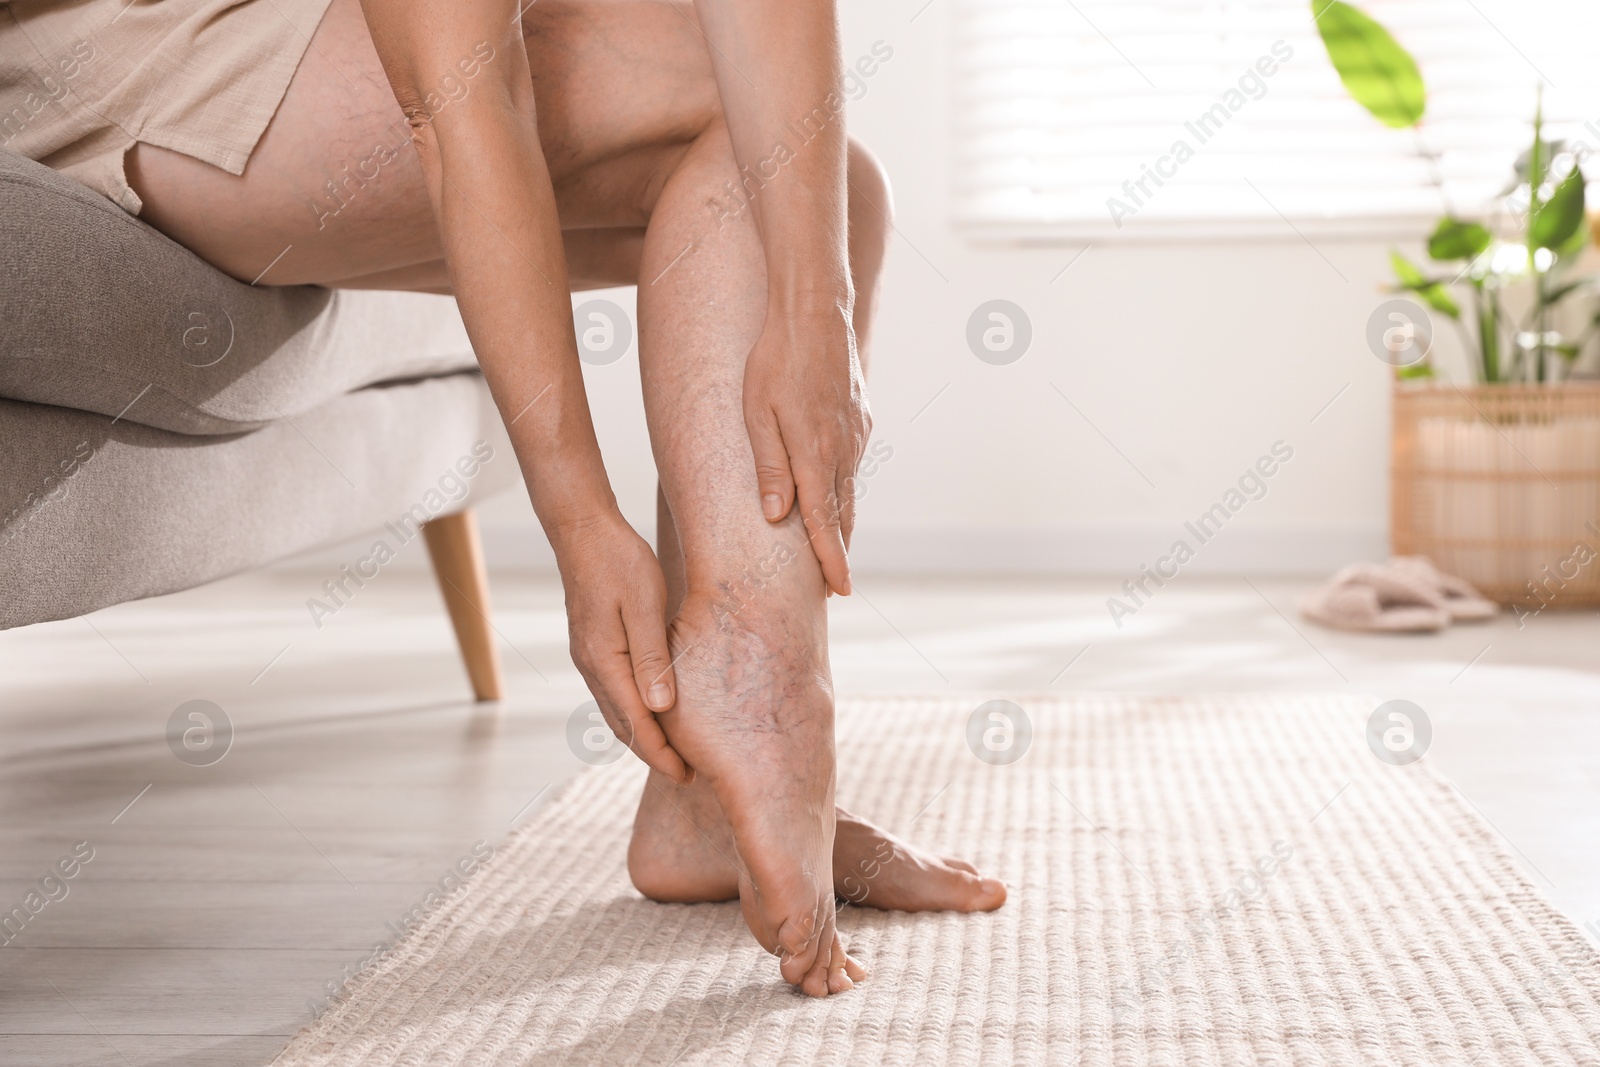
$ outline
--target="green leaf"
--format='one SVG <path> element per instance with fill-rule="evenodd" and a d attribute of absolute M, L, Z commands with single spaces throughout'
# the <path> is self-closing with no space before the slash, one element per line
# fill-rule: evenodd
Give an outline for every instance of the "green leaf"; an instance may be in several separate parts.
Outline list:
<path fill-rule="evenodd" d="M 1552 306 L 1575 291 L 1589 285 L 1594 281 L 1594 277 L 1585 277 L 1569 281 L 1555 287 L 1548 291 L 1545 296 L 1545 302 L 1546 306 Z"/>
<path fill-rule="evenodd" d="M 1475 259 L 1491 244 L 1492 236 L 1485 227 L 1477 223 L 1447 218 L 1441 220 L 1433 234 L 1429 238 L 1427 247 L 1430 257 L 1436 261 L 1467 260 Z"/>
<path fill-rule="evenodd" d="M 1436 280 L 1425 277 L 1419 268 L 1406 259 L 1398 251 L 1390 250 L 1391 263 L 1401 289 L 1416 293 L 1433 309 L 1454 318 L 1459 318 L 1461 309 L 1445 288 Z"/>
<path fill-rule="evenodd" d="M 1314 20 L 1333 64 L 1349 94 L 1383 124 L 1395 128 L 1415 126 L 1425 111 L 1426 95 L 1422 78 L 1414 60 L 1379 23 L 1340 0 L 1311 0 Z"/>
<path fill-rule="evenodd" d="M 1559 260 L 1571 260 L 1584 250 L 1589 243 L 1591 235 L 1585 207 L 1585 215 L 1581 223 L 1574 231 L 1569 240 L 1554 250 Z"/>
<path fill-rule="evenodd" d="M 1396 368 L 1396 376 L 1402 380 L 1429 379 L 1435 377 L 1435 370 L 1426 360 L 1418 363 Z"/>
<path fill-rule="evenodd" d="M 1427 284 L 1426 279 L 1420 269 L 1395 250 L 1391 250 L 1390 257 L 1393 271 L 1403 287 L 1410 289 Z"/>
<path fill-rule="evenodd" d="M 1529 226 L 1529 242 L 1535 248 L 1556 249 L 1568 244 L 1584 221 L 1585 201 L 1585 184 L 1581 171 L 1575 166 L 1557 187 L 1549 200 L 1537 205 L 1532 214 Z"/>
<path fill-rule="evenodd" d="M 1461 310 L 1459 305 L 1442 286 L 1435 282 L 1414 291 L 1433 309 L 1454 318 L 1459 318 Z"/>

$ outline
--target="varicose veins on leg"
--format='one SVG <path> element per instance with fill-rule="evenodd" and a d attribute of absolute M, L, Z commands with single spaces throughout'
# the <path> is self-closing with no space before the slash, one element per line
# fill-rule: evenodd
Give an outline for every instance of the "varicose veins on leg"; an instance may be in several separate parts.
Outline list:
<path fill-rule="evenodd" d="M 968 864 L 927 854 L 856 817 L 833 811 L 833 705 L 822 576 L 798 520 L 772 526 L 763 519 L 740 402 L 744 358 L 760 328 L 766 299 L 760 244 L 749 215 L 729 220 L 706 209 L 707 190 L 720 188 L 734 171 L 727 146 L 715 129 L 698 142 L 670 179 L 652 218 L 639 277 L 640 335 L 646 405 L 664 496 L 658 511 L 679 690 L 678 704 L 661 718 L 671 740 L 700 776 L 686 788 L 652 774 L 636 822 L 629 866 L 642 891 L 660 900 L 741 899 L 747 920 L 766 948 L 795 954 L 783 972 L 813 994 L 841 991 L 862 974 L 834 943 L 834 891 L 859 903 L 890 908 L 988 910 L 1004 902 L 1004 886 L 978 877 Z M 883 243 L 851 252 L 869 310 Z M 887 220 L 886 203 L 850 215 Z M 860 184 L 882 187 L 875 171 Z"/>

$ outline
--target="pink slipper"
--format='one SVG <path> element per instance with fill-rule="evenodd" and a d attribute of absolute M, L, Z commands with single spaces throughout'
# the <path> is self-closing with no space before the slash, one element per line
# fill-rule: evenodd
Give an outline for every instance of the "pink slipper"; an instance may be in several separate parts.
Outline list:
<path fill-rule="evenodd" d="M 1463 579 L 1440 572 L 1426 556 L 1397 556 L 1390 560 L 1390 569 L 1429 587 L 1439 594 L 1454 621 L 1484 621 L 1498 614 L 1498 606 L 1485 598 L 1469 583 Z"/>
<path fill-rule="evenodd" d="M 1353 564 L 1341 570 L 1325 585 L 1307 595 L 1300 603 L 1301 613 L 1309 619 L 1337 629 L 1380 632 L 1432 632 L 1444 629 L 1451 621 L 1451 614 L 1442 595 L 1429 584 L 1409 574 L 1378 564 Z"/>

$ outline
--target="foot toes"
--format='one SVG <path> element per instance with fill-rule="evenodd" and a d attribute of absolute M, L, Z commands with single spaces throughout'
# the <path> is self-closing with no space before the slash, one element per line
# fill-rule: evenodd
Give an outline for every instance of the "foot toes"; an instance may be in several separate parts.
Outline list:
<path fill-rule="evenodd" d="M 822 939 L 815 935 L 815 917 L 786 920 L 779 929 L 777 938 L 781 974 L 790 985 L 800 985 L 814 974 L 821 974 L 818 980 L 824 992 L 811 994 L 825 996 L 827 957 Z"/>
<path fill-rule="evenodd" d="M 815 961 L 801 983 L 801 990 L 811 997 L 823 998 L 834 992 L 843 991 L 834 986 L 834 961 L 844 956 L 836 934 L 829 930 L 825 936 L 817 938 Z M 838 973 L 843 976 L 842 968 Z"/>
<path fill-rule="evenodd" d="M 928 864 L 921 890 L 918 910 L 947 910 L 963 912 L 988 911 L 1000 907 L 1006 899 L 1005 886 L 996 879 L 980 877 L 968 864 L 946 863 Z"/>
<path fill-rule="evenodd" d="M 780 951 L 779 955 L 781 976 L 789 985 L 802 985 L 806 978 L 815 971 L 816 952 L 793 954 Z"/>
<path fill-rule="evenodd" d="M 1007 898 L 1007 889 L 1004 883 L 997 879 L 991 878 L 982 878 L 979 883 L 980 896 L 975 900 L 974 910 L 988 911 L 996 909 L 1003 905 Z"/>
<path fill-rule="evenodd" d="M 998 879 L 983 877 L 965 870 L 951 870 L 940 905 L 943 909 L 965 912 L 990 911 L 1000 907 L 1006 899 L 1006 887 Z"/>
<path fill-rule="evenodd" d="M 828 989 L 831 994 L 838 994 L 853 988 L 854 982 L 848 971 L 849 958 L 836 934 L 833 940 L 831 958 L 828 973 Z"/>
<path fill-rule="evenodd" d="M 940 855 L 923 850 L 839 808 L 835 844 L 835 888 L 850 903 L 868 907 L 911 912 L 943 910 L 964 912 L 991 911 L 1003 905 L 1008 894 L 1004 885 L 996 879 L 983 876 L 973 864 L 959 857 Z M 891 853 L 886 861 L 882 854 L 886 845 Z"/>
<path fill-rule="evenodd" d="M 807 972 L 799 984 L 801 989 L 806 995 L 816 998 L 825 998 L 830 993 L 828 957 L 827 952 L 819 952 L 813 966 Z"/>

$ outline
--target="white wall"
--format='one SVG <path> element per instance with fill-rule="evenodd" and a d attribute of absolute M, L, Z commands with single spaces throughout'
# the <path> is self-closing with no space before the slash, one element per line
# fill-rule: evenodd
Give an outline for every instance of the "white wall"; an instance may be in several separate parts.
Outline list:
<path fill-rule="evenodd" d="M 1057 279 L 1080 246 L 974 245 L 952 226 L 951 0 L 909 0 L 848 5 L 844 51 L 851 60 L 881 39 L 895 50 L 850 111 L 850 129 L 878 151 L 895 185 L 898 235 L 891 249 L 870 378 L 876 437 L 893 448 L 893 456 L 869 481 L 853 560 L 859 568 L 1127 573 L 1162 553 L 1277 440 L 1293 446 L 1295 456 L 1270 481 L 1267 496 L 1244 507 L 1191 564 L 1192 571 L 1319 572 L 1386 552 L 1389 372 L 1366 347 L 1365 328 L 1387 274 L 1387 244 L 1316 237 L 1314 248 L 1286 225 L 1280 241 L 1097 244 Z M 627 516 L 647 534 L 653 523 L 653 476 L 638 393 L 636 351 L 615 365 L 585 368 L 596 419 L 617 492 Z M 1018 363 L 995 367 L 976 360 L 965 344 L 966 320 L 979 302 L 1006 298 L 1024 307 L 1034 327 L 1031 349 Z M 500 500 L 485 515 L 492 559 L 508 565 L 549 559 L 525 500 Z M 631 308 L 631 292 L 603 293 Z"/>

